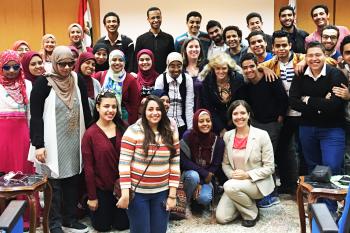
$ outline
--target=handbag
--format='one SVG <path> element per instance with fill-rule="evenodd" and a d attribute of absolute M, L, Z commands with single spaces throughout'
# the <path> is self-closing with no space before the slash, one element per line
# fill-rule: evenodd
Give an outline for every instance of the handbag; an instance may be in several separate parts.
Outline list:
<path fill-rule="evenodd" d="M 156 148 L 151 158 L 137 183 L 134 189 L 132 189 L 132 186 L 129 190 L 129 202 L 130 202 L 134 199 L 136 190 L 139 185 L 141 181 L 144 176 L 144 175 L 153 159 L 156 153 L 159 148 L 159 144 L 157 142 L 156 147 Z M 117 178 L 114 184 L 113 194 L 118 201 L 121 197 L 122 193 L 120 183 L 120 178 Z"/>
<path fill-rule="evenodd" d="M 316 165 L 316 166 L 311 173 L 311 177 L 310 177 L 312 181 L 314 181 L 324 183 L 329 183 L 332 175 L 331 170 L 329 166 Z"/>
<path fill-rule="evenodd" d="M 183 181 L 180 181 L 179 185 L 177 189 L 176 198 L 176 206 L 170 210 L 170 219 L 173 220 L 181 220 L 186 218 L 186 207 L 187 199 L 186 194 L 184 190 L 184 186 Z"/>

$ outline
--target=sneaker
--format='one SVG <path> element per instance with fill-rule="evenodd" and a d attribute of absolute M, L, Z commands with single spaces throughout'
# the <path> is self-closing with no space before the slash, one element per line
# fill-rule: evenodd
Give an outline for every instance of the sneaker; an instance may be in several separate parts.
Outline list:
<path fill-rule="evenodd" d="M 85 233 L 89 231 L 89 228 L 85 225 L 81 223 L 77 222 L 79 221 L 74 221 L 76 222 L 73 222 L 68 225 L 63 224 L 63 225 L 65 229 L 66 230 L 73 233 Z"/>
<path fill-rule="evenodd" d="M 275 196 L 272 196 L 271 194 L 267 196 L 266 196 L 257 203 L 257 206 L 260 208 L 267 208 L 272 206 L 275 205 L 279 204 L 280 202 L 279 198 Z"/>

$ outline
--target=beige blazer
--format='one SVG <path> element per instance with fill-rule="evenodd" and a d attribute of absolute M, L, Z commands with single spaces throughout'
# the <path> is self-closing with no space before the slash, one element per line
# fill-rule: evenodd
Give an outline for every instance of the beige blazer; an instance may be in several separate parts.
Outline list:
<path fill-rule="evenodd" d="M 263 130 L 250 126 L 250 129 L 247 142 L 245 158 L 245 170 L 249 175 L 252 181 L 252 182 L 256 184 L 260 192 L 265 196 L 271 193 L 274 189 L 275 185 L 272 176 L 274 172 L 274 158 L 273 147 L 271 141 L 267 132 Z M 232 148 L 236 131 L 235 129 L 229 131 L 224 134 L 225 148 L 222 166 L 224 172 L 230 180 L 232 176 L 232 173 L 235 168 L 233 160 L 234 153 Z"/>

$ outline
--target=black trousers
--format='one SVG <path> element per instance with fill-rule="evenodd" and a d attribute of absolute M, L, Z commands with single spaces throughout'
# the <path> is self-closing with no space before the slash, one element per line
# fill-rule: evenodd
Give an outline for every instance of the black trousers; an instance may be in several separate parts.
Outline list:
<path fill-rule="evenodd" d="M 110 231 L 112 227 L 113 228 L 119 231 L 125 230 L 129 228 L 129 222 L 127 214 L 125 210 L 116 207 L 117 201 L 113 195 L 112 191 L 104 191 L 97 188 L 98 209 L 95 211 L 91 211 L 91 219 L 92 225 L 94 229 L 100 232 Z"/>
<path fill-rule="evenodd" d="M 52 199 L 50 211 L 49 216 L 49 224 L 50 230 L 55 228 L 62 227 L 62 225 L 68 225 L 76 220 L 76 209 L 78 201 L 78 191 L 79 175 L 76 175 L 68 178 L 58 179 L 54 179 L 50 178 L 49 182 L 52 188 Z"/>

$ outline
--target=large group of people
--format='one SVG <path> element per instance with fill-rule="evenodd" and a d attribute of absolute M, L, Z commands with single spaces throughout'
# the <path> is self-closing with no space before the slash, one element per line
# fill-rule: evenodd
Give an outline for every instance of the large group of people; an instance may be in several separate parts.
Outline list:
<path fill-rule="evenodd" d="M 266 208 L 279 203 L 278 194 L 295 194 L 298 176 L 309 174 L 317 164 L 329 166 L 334 174 L 348 173 L 350 166 L 350 94 L 349 90 L 350 68 L 350 32 L 346 27 L 330 25 L 328 7 L 324 5 L 317 5 L 310 10 L 317 29 L 310 35 L 296 26 L 294 8 L 290 6 L 281 7 L 279 13 L 281 29 L 268 36 L 262 29 L 263 22 L 260 13 L 252 12 L 245 18 L 250 32 L 245 40 L 239 27 L 230 24 L 223 29 L 219 21 L 209 20 L 206 26 L 207 32 L 200 31 L 202 15 L 195 11 L 189 12 L 186 18 L 187 32 L 175 38 L 161 30 L 162 14 L 160 8 L 152 7 L 147 10 L 147 18 L 151 29 L 137 38 L 135 45 L 131 39 L 118 31 L 121 18 L 114 12 L 109 12 L 102 19 L 108 34 L 98 40 L 92 49 L 83 42 L 84 31 L 79 24 L 74 23 L 68 26 L 69 45 L 57 45 L 55 35 L 44 34 L 40 51 L 32 51 L 27 41 L 17 40 L 12 48 L 0 53 L 0 124 L 2 132 L 0 136 L 0 173 L 7 173 L 11 171 L 46 175 L 53 190 L 49 220 L 51 233 L 62 233 L 64 228 L 76 232 L 88 232 L 88 227 L 79 222 L 76 213 L 78 202 L 83 199 L 90 213 L 92 227 L 99 232 L 130 229 L 132 233 L 167 232 L 170 211 L 176 207 L 177 189 L 182 182 L 186 198 L 186 217 L 191 218 L 192 207 L 208 209 L 217 194 L 220 199 L 216 209 L 217 223 L 226 224 L 240 216 L 244 227 L 253 227 L 259 219 L 259 208 Z M 121 187 L 121 197 L 117 200 L 113 193 L 116 181 Z M 336 202 L 326 201 L 330 211 L 336 211 Z M 275 183 L 279 176 L 280 186 Z"/>

